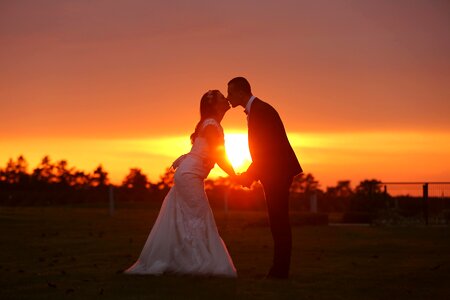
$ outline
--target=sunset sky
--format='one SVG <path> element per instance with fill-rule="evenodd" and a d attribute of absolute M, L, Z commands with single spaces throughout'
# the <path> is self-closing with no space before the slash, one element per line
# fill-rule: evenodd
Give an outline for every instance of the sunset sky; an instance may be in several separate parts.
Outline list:
<path fill-rule="evenodd" d="M 199 100 L 208 89 L 219 89 L 226 95 L 227 81 L 236 76 L 245 76 L 250 82 L 255 95 L 273 105 L 281 115 L 291 142 L 305 171 L 314 175 L 323 187 L 335 185 L 338 180 L 351 180 L 353 187 L 366 177 L 387 181 L 450 181 L 450 2 L 443 0 L 378 0 L 244 1 L 201 1 L 87 0 L 21 1 L 0 1 L 0 167 L 4 167 L 9 158 L 23 154 L 33 169 L 46 153 L 55 161 L 67 158 L 69 165 L 90 172 L 101 162 L 114 183 L 120 183 L 131 167 L 139 167 L 155 182 L 175 158 L 189 150 L 189 138 L 199 117 Z M 229 140 L 245 144 L 246 119 L 241 107 L 226 114 L 222 124 Z"/>

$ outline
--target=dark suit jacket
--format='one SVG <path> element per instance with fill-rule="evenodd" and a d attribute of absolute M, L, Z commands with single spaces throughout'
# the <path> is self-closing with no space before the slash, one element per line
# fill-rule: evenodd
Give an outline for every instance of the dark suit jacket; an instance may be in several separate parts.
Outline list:
<path fill-rule="evenodd" d="M 290 178 L 302 172 L 302 169 L 287 137 L 285 129 L 281 119 L 278 113 L 272 106 L 267 103 L 255 98 L 250 109 L 248 124 L 248 137 L 250 153 L 253 161 L 246 174 L 255 179 L 268 180 Z"/>

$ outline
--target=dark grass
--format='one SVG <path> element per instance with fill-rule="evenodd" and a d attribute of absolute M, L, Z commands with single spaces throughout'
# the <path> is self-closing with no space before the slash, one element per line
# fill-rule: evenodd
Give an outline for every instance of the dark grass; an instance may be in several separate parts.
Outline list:
<path fill-rule="evenodd" d="M 234 279 L 180 276 L 136 276 L 124 275 L 120 272 L 131 265 L 139 255 L 158 211 L 145 205 L 119 207 L 114 217 L 109 217 L 106 208 L 59 207 L 47 208 L 0 208 L 0 299 L 76 299 L 305 299 L 450 299 L 450 228 L 444 227 L 302 226 L 294 226 L 293 231 L 294 238 L 291 279 L 282 281 L 262 279 L 270 266 L 272 245 L 269 229 L 260 221 L 266 214 L 259 212 L 232 212 L 228 214 L 215 213 L 221 235 L 227 245 L 237 267 L 239 277 Z"/>

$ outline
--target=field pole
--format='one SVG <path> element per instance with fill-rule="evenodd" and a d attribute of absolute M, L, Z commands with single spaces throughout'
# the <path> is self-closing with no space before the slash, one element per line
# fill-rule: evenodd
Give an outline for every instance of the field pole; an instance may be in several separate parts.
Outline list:
<path fill-rule="evenodd" d="M 426 226 L 427 224 L 428 226 L 428 183 L 425 183 L 423 186 L 423 212 Z"/>
<path fill-rule="evenodd" d="M 113 185 L 109 185 L 109 215 L 112 216 L 114 215 L 115 205 L 114 200 L 114 196 Z"/>

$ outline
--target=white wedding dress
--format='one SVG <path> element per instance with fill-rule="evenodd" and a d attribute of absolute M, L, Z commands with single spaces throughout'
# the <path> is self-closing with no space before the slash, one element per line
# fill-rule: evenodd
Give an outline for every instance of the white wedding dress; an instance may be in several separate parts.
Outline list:
<path fill-rule="evenodd" d="M 135 264 L 125 271 L 126 274 L 152 274 L 157 275 L 165 273 L 170 273 L 196 275 L 207 275 L 233 277 L 237 276 L 236 270 L 226 247 L 219 234 L 204 188 L 204 181 L 214 164 L 211 157 L 207 141 L 202 135 L 202 131 L 207 125 L 212 125 L 217 129 L 217 133 L 223 137 L 223 130 L 219 123 L 213 119 L 206 119 L 201 126 L 199 134 L 193 144 L 191 151 L 178 160 L 179 164 L 174 176 L 174 184 L 164 200 L 160 212 L 141 253 Z"/>

